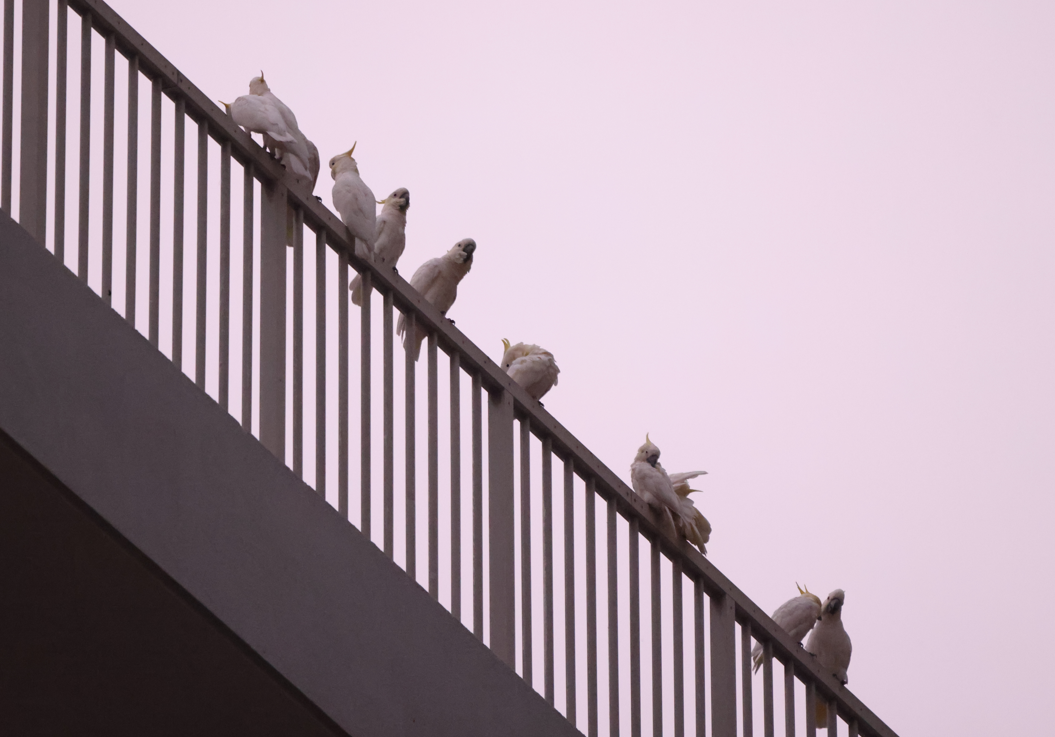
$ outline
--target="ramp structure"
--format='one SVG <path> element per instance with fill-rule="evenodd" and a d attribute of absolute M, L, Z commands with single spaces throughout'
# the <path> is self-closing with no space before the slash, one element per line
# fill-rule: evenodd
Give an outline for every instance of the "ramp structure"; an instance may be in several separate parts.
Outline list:
<path fill-rule="evenodd" d="M 889 736 L 895 733 L 827 673 L 693 547 L 666 534 L 646 504 L 399 276 L 357 258 L 344 225 L 103 2 L 96 0 L 21 0 L 20 34 L 15 37 L 16 0 L 5 0 L 0 188 L 0 577 L 6 605 L 0 608 L 0 730 L 5 733 L 405 735 L 664 734 L 724 737 L 795 732 Z M 393 314 L 427 337 L 420 365 L 394 344 Z M 363 277 L 365 304 L 350 314 L 347 287 L 352 270 Z M 756 641 L 764 646 L 763 668 L 753 676 L 749 652 Z M 817 702 L 829 705 L 825 724 L 816 724 Z"/>

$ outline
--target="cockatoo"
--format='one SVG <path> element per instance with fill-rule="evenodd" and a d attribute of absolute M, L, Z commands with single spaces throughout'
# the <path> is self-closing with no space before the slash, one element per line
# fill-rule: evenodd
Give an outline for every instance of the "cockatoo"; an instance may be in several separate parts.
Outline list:
<path fill-rule="evenodd" d="M 405 188 L 398 188 L 385 199 L 377 202 L 383 206 L 382 211 L 376 220 L 374 247 L 372 254 L 374 263 L 378 265 L 388 265 L 395 269 L 395 265 L 405 248 L 406 213 L 409 207 L 409 191 Z M 351 299 L 354 304 L 362 305 L 361 280 L 360 276 L 356 275 L 348 286 L 352 292 Z"/>
<path fill-rule="evenodd" d="M 260 133 L 264 135 L 265 143 L 269 140 L 285 143 L 295 141 L 295 135 L 284 123 L 281 113 L 271 100 L 252 95 L 245 95 L 237 98 L 231 103 L 219 101 L 224 107 L 227 113 L 237 125 L 241 126 L 251 133 Z"/>
<path fill-rule="evenodd" d="M 351 149 L 330 159 L 329 166 L 334 183 L 332 191 L 332 201 L 344 222 L 356 240 L 355 251 L 358 256 L 369 259 L 373 248 L 376 226 L 376 201 L 372 192 L 360 177 L 356 161 L 352 157 L 355 147 L 354 143 Z"/>
<path fill-rule="evenodd" d="M 300 129 L 294 114 L 280 99 L 271 92 L 261 71 L 260 76 L 252 79 L 249 84 L 250 96 L 257 96 L 271 103 L 278 111 L 287 131 L 294 137 L 290 140 L 284 141 L 265 133 L 264 138 L 264 147 L 274 152 L 284 166 L 298 176 L 310 179 L 310 153 L 306 138 Z"/>
<path fill-rule="evenodd" d="M 692 472 L 669 474 L 675 492 L 679 498 L 680 504 L 677 521 L 680 532 L 689 542 L 699 548 L 702 554 L 706 554 L 705 544 L 709 541 L 711 530 L 710 523 L 695 506 L 687 494 L 699 492 L 690 488 L 688 481 L 693 478 L 706 474 L 705 470 Z"/>
<path fill-rule="evenodd" d="M 660 450 L 649 438 L 646 433 L 646 443 L 640 446 L 631 465 L 631 477 L 633 490 L 646 501 L 667 523 L 673 532 L 677 533 L 680 529 L 674 522 L 676 515 L 680 522 L 682 506 L 681 499 L 676 492 L 671 478 L 659 462 Z M 704 472 L 692 472 L 689 478 Z"/>
<path fill-rule="evenodd" d="M 512 346 L 507 339 L 503 339 L 504 353 L 501 362 L 502 369 L 534 399 L 539 400 L 554 386 L 558 383 L 559 370 L 551 353 L 536 345 L 521 343 Z"/>
<path fill-rule="evenodd" d="M 830 672 L 844 685 L 848 682 L 847 670 L 851 659 L 852 648 L 850 639 L 843 626 L 841 613 L 845 598 L 844 590 L 838 589 L 830 593 L 823 606 L 818 620 L 809 637 L 805 649 L 816 657 L 819 664 Z M 827 728 L 827 704 L 819 698 L 816 702 L 816 724 L 818 728 Z"/>
<path fill-rule="evenodd" d="M 821 613 L 822 604 L 819 598 L 805 587 L 797 587 L 801 595 L 791 599 L 779 606 L 771 618 L 797 642 L 801 642 L 802 638 L 813 628 Z M 757 672 L 763 662 L 763 647 L 761 643 L 757 643 L 752 651 L 753 671 Z"/>
<path fill-rule="evenodd" d="M 467 238 L 458 242 L 443 256 L 429 260 L 420 266 L 412 276 L 410 285 L 445 316 L 456 299 L 458 284 L 471 269 L 476 243 L 473 239 Z M 414 345 L 409 345 L 408 336 L 404 335 L 404 348 L 413 352 L 414 359 L 417 360 L 425 331 L 415 330 Z M 404 334 L 405 317 L 400 314 L 396 329 L 397 334 Z"/>

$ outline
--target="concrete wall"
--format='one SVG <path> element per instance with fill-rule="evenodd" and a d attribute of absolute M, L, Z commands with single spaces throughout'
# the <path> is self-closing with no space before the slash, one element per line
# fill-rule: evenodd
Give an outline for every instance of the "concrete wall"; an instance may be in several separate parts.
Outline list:
<path fill-rule="evenodd" d="M 357 735 L 569 735 L 578 733 L 423 590 L 267 451 L 72 274 L 0 212 L 0 429 L 23 457 L 45 468 L 53 486 L 75 496 L 108 531 L 151 562 L 170 588 L 193 601 L 196 611 L 265 663 L 278 687 L 320 710 L 319 723 Z"/>

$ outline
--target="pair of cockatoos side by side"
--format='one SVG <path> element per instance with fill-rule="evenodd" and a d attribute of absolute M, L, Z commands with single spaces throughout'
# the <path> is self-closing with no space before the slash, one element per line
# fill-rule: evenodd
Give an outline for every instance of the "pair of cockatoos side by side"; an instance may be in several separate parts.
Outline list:
<path fill-rule="evenodd" d="M 264 148 L 273 154 L 292 173 L 309 181 L 313 191 L 317 181 L 320 165 L 318 150 L 300 129 L 296 117 L 288 106 L 272 93 L 261 72 L 260 76 L 252 79 L 249 84 L 249 94 L 238 97 L 231 103 L 220 101 L 234 122 L 249 132 L 262 134 Z"/>
<path fill-rule="evenodd" d="M 420 266 L 411 278 L 410 285 L 416 290 L 444 316 L 453 304 L 457 296 L 457 286 L 470 270 L 477 245 L 473 239 L 467 238 L 458 242 L 443 256 L 431 259 Z M 422 329 L 415 329 L 412 336 L 406 329 L 405 316 L 401 314 L 397 322 L 396 333 L 402 335 L 405 350 L 411 352 L 415 361 L 419 357 L 421 344 L 426 334 Z"/>
<path fill-rule="evenodd" d="M 503 339 L 504 352 L 500 362 L 501 368 L 535 400 L 540 400 L 558 381 L 559 369 L 552 354 L 539 346 L 532 344 L 518 343 L 512 346 L 507 339 Z"/>
<path fill-rule="evenodd" d="M 410 198 L 407 188 L 398 188 L 385 199 L 377 202 L 383 206 L 382 211 L 376 220 L 373 248 L 370 255 L 373 262 L 378 266 L 388 266 L 395 270 L 396 263 L 404 251 L 406 243 L 405 231 Z M 357 274 L 348 286 L 352 292 L 351 299 L 354 305 L 362 306 L 362 296 L 361 277 Z"/>
<path fill-rule="evenodd" d="M 709 541 L 711 530 L 709 522 L 697 509 L 688 495 L 696 490 L 689 488 L 688 480 L 707 473 L 702 471 L 668 474 L 659 462 L 660 450 L 646 435 L 646 443 L 639 448 L 631 466 L 631 478 L 634 491 L 653 507 L 672 532 L 679 534 L 706 554 L 705 544 Z"/>

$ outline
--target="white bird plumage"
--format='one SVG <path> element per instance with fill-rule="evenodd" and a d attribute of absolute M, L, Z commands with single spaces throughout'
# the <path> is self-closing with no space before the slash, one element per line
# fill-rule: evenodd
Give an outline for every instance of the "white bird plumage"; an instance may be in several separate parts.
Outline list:
<path fill-rule="evenodd" d="M 844 590 L 838 589 L 829 594 L 821 610 L 820 616 L 807 641 L 805 649 L 816 657 L 819 664 L 844 685 L 848 682 L 847 670 L 851 659 L 852 647 L 850 639 L 844 628 L 841 617 L 845 596 Z M 816 724 L 818 728 L 827 728 L 827 704 L 821 699 L 816 700 Z"/>
<path fill-rule="evenodd" d="M 687 481 L 707 472 L 697 471 L 669 475 L 659 462 L 660 450 L 646 435 L 646 443 L 639 447 L 631 466 L 631 477 L 633 490 L 653 507 L 667 522 L 672 531 L 679 533 L 706 553 L 704 543 L 709 540 L 710 526 L 687 497 L 690 492 Z M 680 495 L 675 487 L 675 478 L 685 496 Z M 696 516 L 698 515 L 706 531 L 704 535 Z"/>
<path fill-rule="evenodd" d="M 309 142 L 300 129 L 296 117 L 287 105 L 271 92 L 261 71 L 261 75 L 250 80 L 249 86 L 250 96 L 255 96 L 270 103 L 278 112 L 286 130 L 292 138 L 277 138 L 269 133 L 264 133 L 264 145 L 266 149 L 272 150 L 283 164 L 297 176 L 312 180 Z"/>
<path fill-rule="evenodd" d="M 409 191 L 405 188 L 398 188 L 386 198 L 377 203 L 383 205 L 381 214 L 376 218 L 375 237 L 372 254 L 372 259 L 377 266 L 387 265 L 394 268 L 405 248 L 406 215 L 410 202 Z M 362 305 L 361 277 L 357 274 L 348 286 L 352 290 L 351 301 L 357 305 Z"/>
<path fill-rule="evenodd" d="M 511 345 L 507 339 L 503 339 L 504 353 L 501 362 L 502 369 L 534 399 L 539 401 L 558 381 L 559 369 L 552 354 L 537 345 L 521 343 Z"/>
<path fill-rule="evenodd" d="M 284 122 L 281 113 L 271 100 L 252 95 L 245 95 L 236 98 L 232 103 L 220 101 L 234 122 L 251 133 L 262 133 L 265 137 L 265 144 L 268 138 L 280 142 L 291 142 L 295 140 L 295 136 L 288 128 Z"/>
<path fill-rule="evenodd" d="M 802 638 L 812 629 L 821 613 L 822 604 L 818 596 L 808 591 L 808 587 L 797 587 L 801 595 L 784 602 L 773 614 L 771 618 L 797 642 L 801 642 Z M 755 673 L 761 667 L 763 658 L 763 646 L 758 642 L 751 651 Z"/>
<path fill-rule="evenodd" d="M 456 300 L 458 284 L 470 270 L 477 245 L 473 239 L 467 238 L 458 242 L 444 255 L 426 262 L 417 269 L 411 279 L 410 284 L 430 303 L 438 309 L 444 316 Z M 415 360 L 419 357 L 421 343 L 424 337 L 424 331 L 416 330 L 412 346 L 408 340 L 409 335 L 404 335 L 404 349 L 412 351 Z M 405 328 L 405 317 L 401 313 L 396 326 L 397 334 L 403 335 Z"/>
<path fill-rule="evenodd" d="M 355 148 L 354 143 L 351 149 L 330 159 L 329 166 L 334 183 L 332 191 L 332 201 L 342 220 L 356 240 L 355 251 L 360 258 L 370 258 L 375 236 L 376 224 L 376 201 L 372 192 L 360 177 L 357 164 L 352 155 Z"/>

